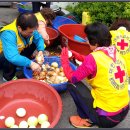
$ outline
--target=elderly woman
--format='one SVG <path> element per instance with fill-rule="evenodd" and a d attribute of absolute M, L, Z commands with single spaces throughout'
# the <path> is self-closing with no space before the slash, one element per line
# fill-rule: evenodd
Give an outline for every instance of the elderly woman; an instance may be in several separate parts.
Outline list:
<path fill-rule="evenodd" d="M 76 105 L 77 109 L 78 115 L 72 116 L 70 118 L 70 123 L 74 126 L 78 128 L 84 128 L 91 127 L 94 123 L 100 127 L 105 128 L 113 127 L 120 123 L 124 119 L 128 112 L 129 108 L 129 104 L 128 83 L 128 79 L 127 68 L 124 60 L 118 52 L 114 46 L 110 46 L 111 42 L 111 35 L 108 28 L 104 24 L 98 23 L 92 23 L 94 24 L 86 25 L 85 32 L 88 38 L 90 47 L 93 52 L 86 56 L 83 56 L 73 51 L 72 50 L 72 55 L 82 61 L 82 64 L 74 72 L 69 65 L 68 48 L 63 48 L 61 55 L 61 61 L 65 75 L 71 83 L 68 85 L 68 89 Z M 78 82 L 86 78 L 86 80 L 92 88 L 90 91 L 88 87 Z"/>

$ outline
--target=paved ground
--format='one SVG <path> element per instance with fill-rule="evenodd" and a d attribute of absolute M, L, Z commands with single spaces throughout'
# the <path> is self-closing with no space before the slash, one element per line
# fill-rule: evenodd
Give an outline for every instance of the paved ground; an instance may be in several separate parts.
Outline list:
<path fill-rule="evenodd" d="M 55 128 L 73 128 L 70 124 L 68 120 L 69 118 L 69 116 L 77 114 L 76 113 L 76 108 L 74 103 L 71 97 L 67 91 L 65 92 L 60 94 L 63 102 L 63 110 L 61 118 L 59 122 Z M 0 24 L 1 26 L 5 24 L 5 22 L 8 23 L 12 21 L 13 19 L 17 17 L 18 13 L 17 9 L 8 8 L 4 8 L 0 7 Z M 118 128 L 130 128 L 130 113 L 129 111 L 128 115 L 124 121 L 122 122 L 117 126 L 115 127 Z M 2 71 L 0 71 L 0 84 L 2 84 L 3 83 L 2 78 Z"/>

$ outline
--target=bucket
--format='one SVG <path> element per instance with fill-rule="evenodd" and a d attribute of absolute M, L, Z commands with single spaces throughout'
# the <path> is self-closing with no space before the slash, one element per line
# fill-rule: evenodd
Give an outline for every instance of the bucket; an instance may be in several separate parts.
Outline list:
<path fill-rule="evenodd" d="M 48 63 L 50 66 L 52 62 L 57 62 L 59 67 L 61 67 L 61 59 L 60 58 L 56 56 L 52 56 L 50 57 L 46 56 L 45 58 L 44 56 L 44 63 Z M 59 92 L 66 91 L 67 89 L 68 82 L 62 82 L 64 83 L 54 84 L 49 84 Z M 26 78 L 31 79 L 33 78 L 32 70 L 27 67 L 24 67 L 23 72 Z M 72 63 L 70 61 L 70 65 L 73 70 L 76 70 L 77 67 Z"/>
<path fill-rule="evenodd" d="M 52 25 L 54 29 L 58 30 L 58 27 L 62 26 L 60 25 L 69 24 L 76 24 L 76 22 L 66 17 L 62 16 L 57 16 L 53 21 L 53 25 Z"/>
<path fill-rule="evenodd" d="M 48 46 L 54 45 L 53 44 L 57 39 L 59 35 L 59 32 L 56 30 L 50 27 L 46 27 L 47 34 L 49 35 L 49 39 L 50 43 Z"/>
<path fill-rule="evenodd" d="M 67 24 L 60 26 L 58 29 L 58 30 L 60 33 L 60 39 L 62 47 L 66 46 L 70 49 L 75 51 L 83 55 L 87 55 L 92 52 L 90 49 L 90 47 L 88 43 L 86 42 L 81 42 L 74 40 L 74 36 L 77 35 L 85 39 L 86 39 L 86 35 L 84 31 L 85 25 L 79 24 Z"/>
<path fill-rule="evenodd" d="M 19 13 L 28 13 L 26 12 L 32 13 L 32 3 L 30 2 L 20 2 L 16 4 L 18 5 L 17 6 Z"/>
<path fill-rule="evenodd" d="M 0 119 L 0 128 L 7 128 L 5 125 L 5 119 L 9 117 L 13 117 L 15 120 L 15 124 L 19 126 L 20 122 L 24 120 L 27 121 L 30 116 L 33 116 L 38 117 L 39 114 L 46 114 L 50 123 L 49 129 L 50 128 L 54 128 L 59 121 L 60 118 L 62 113 L 62 101 L 60 95 L 49 85 L 43 82 L 32 79 L 20 79 L 16 80 L 13 80 L 2 84 L 0 88 L 0 116 L 4 116 L 5 117 L 4 119 Z M 26 112 L 26 115 L 23 117 L 18 117 L 16 114 L 16 110 L 19 108 L 25 108 Z M 38 124 L 37 128 L 40 128 L 40 124 Z"/>

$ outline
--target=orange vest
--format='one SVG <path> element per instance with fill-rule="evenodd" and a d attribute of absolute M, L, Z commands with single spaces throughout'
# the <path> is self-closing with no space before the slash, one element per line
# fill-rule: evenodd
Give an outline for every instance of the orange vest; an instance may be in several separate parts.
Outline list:
<path fill-rule="evenodd" d="M 92 89 L 91 93 L 94 99 L 94 103 L 93 104 L 94 108 L 98 107 L 108 112 L 115 112 L 119 110 L 125 106 L 128 105 L 129 101 L 128 88 L 128 78 L 127 71 L 124 59 L 117 53 L 116 58 L 117 58 L 115 63 L 114 61 L 103 52 L 101 51 L 91 52 L 96 62 L 97 67 L 97 71 L 96 76 L 92 79 L 88 80 L 88 81 L 92 87 Z"/>

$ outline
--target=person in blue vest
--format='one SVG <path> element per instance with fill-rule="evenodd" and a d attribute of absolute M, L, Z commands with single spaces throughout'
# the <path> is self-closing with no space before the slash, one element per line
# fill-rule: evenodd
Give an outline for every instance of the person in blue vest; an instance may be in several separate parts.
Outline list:
<path fill-rule="evenodd" d="M 35 50 L 36 48 L 38 51 L 38 55 L 42 57 L 43 61 L 44 60 L 43 53 L 45 47 L 44 42 L 44 40 L 37 30 L 38 26 L 38 21 L 36 17 L 33 13 L 23 13 L 19 15 L 16 20 L 15 20 L 10 24 L 3 27 L 0 31 L 0 67 L 3 68 L 3 79 L 7 81 L 14 79 L 16 79 L 15 72 L 16 74 L 16 67 L 19 66 L 31 67 L 32 71 L 38 71 L 38 73 L 41 69 L 41 66 L 37 63 L 36 63 L 31 60 L 31 56 Z"/>

